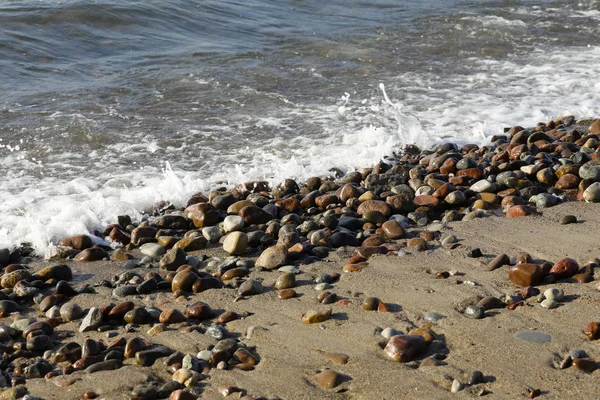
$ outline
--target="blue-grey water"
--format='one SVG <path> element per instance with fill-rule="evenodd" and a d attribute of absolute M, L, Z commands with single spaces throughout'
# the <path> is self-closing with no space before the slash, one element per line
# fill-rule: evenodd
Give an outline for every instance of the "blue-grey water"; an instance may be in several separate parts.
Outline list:
<path fill-rule="evenodd" d="M 125 212 L 134 215 L 162 198 L 180 205 L 196 191 L 250 179 L 267 179 L 275 182 L 289 176 L 301 178 L 335 167 L 346 169 L 371 165 L 400 145 L 413 142 L 423 146 L 445 140 L 485 143 L 488 137 L 513 124 L 533 124 L 566 114 L 587 117 L 600 114 L 600 3 L 595 0 L 568 1 L 516 0 L 419 1 L 265 0 L 261 1 L 125 0 L 0 0 L 0 247 L 29 242 L 41 253 L 61 236 L 85 232 Z"/>

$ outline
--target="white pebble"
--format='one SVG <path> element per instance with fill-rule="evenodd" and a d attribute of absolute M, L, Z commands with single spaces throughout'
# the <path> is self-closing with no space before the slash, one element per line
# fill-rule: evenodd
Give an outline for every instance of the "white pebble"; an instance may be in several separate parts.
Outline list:
<path fill-rule="evenodd" d="M 557 301 L 561 301 L 564 297 L 564 293 L 562 289 L 555 288 L 551 288 L 544 291 L 544 298 L 549 299 Z"/>
<path fill-rule="evenodd" d="M 543 301 L 542 300 L 541 306 L 548 309 L 552 309 L 558 307 L 558 303 L 555 300 L 551 299 L 547 299 Z"/>
<path fill-rule="evenodd" d="M 463 385 L 462 384 L 459 380 L 455 379 L 454 379 L 451 387 L 451 391 L 452 393 L 456 393 L 462 390 L 463 389 Z"/>

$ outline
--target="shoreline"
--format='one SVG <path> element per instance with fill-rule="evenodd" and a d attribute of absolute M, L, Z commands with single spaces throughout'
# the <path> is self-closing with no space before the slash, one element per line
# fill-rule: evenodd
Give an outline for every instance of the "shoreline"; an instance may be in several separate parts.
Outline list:
<path fill-rule="evenodd" d="M 493 148 L 444 144 L 430 151 L 407 146 L 395 161 L 353 171 L 336 178 L 314 177 L 300 183 L 290 179 L 271 189 L 264 181 L 241 184 L 229 191 L 193 195 L 184 211 L 163 203 L 142 223 L 124 216 L 98 234 L 122 245 L 118 251 L 84 235 L 64 238 L 51 261 L 13 252 L 2 264 L 12 264 L 3 275 L 2 325 L 16 321 L 17 330 L 0 329 L 7 361 L 1 372 L 17 386 L 0 395 L 22 397 L 25 386 L 31 395 L 47 399 L 82 398 L 85 392 L 94 392 L 98 398 L 222 398 L 224 388 L 244 398 L 410 398 L 484 395 L 499 398 L 540 395 L 544 398 L 593 398 L 598 352 L 582 330 L 595 319 L 599 249 L 591 233 L 600 224 L 595 202 L 600 202 L 600 120 L 578 123 L 570 116 L 527 130 L 517 126 L 495 137 Z M 540 297 L 550 287 L 564 292 L 564 298 L 550 296 Z M 514 335 L 533 330 L 547 334 L 549 341 L 542 335 Z M 46 322 L 33 326 L 24 317 Z"/>

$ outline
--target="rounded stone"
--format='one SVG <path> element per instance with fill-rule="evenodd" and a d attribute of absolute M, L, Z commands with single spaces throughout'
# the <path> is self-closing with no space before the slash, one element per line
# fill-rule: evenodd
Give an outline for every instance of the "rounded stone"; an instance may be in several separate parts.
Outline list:
<path fill-rule="evenodd" d="M 551 299 L 546 299 L 541 302 L 541 306 L 544 308 L 551 309 L 558 307 L 558 303 L 555 300 Z"/>
<path fill-rule="evenodd" d="M 374 297 L 368 297 L 366 298 L 365 298 L 362 304 L 362 309 L 368 311 L 372 311 L 377 310 L 379 305 L 380 301 L 378 298 Z"/>
<path fill-rule="evenodd" d="M 84 314 L 84 310 L 77 303 L 69 302 L 62 305 L 60 309 L 60 315 L 64 322 L 69 322 L 81 318 Z"/>
<path fill-rule="evenodd" d="M 200 279 L 195 273 L 189 270 L 185 270 L 177 273 L 173 278 L 171 285 L 171 289 L 173 293 L 174 293 L 180 290 L 186 292 L 192 292 L 194 283 Z"/>
<path fill-rule="evenodd" d="M 214 313 L 210 307 L 205 303 L 201 302 L 197 302 L 187 306 L 185 312 L 185 316 L 190 318 L 194 318 L 200 320 L 204 320 L 212 318 Z"/>
<path fill-rule="evenodd" d="M 161 313 L 159 317 L 159 322 L 166 324 L 172 324 L 184 322 L 186 319 L 185 315 L 180 311 L 176 309 L 172 308 L 168 308 Z"/>
<path fill-rule="evenodd" d="M 148 322 L 150 318 L 148 311 L 143 307 L 136 307 L 125 313 L 123 319 L 126 323 L 131 324 L 144 324 Z"/>
<path fill-rule="evenodd" d="M 285 273 L 278 277 L 274 285 L 277 290 L 280 290 L 287 289 L 295 287 L 296 283 L 295 274 L 291 273 L 287 272 L 289 273 Z"/>
<path fill-rule="evenodd" d="M 237 215 L 229 215 L 224 219 L 223 224 L 223 228 L 226 233 L 228 233 L 242 230 L 244 226 L 244 222 L 243 218 Z"/>
<path fill-rule="evenodd" d="M 476 319 L 481 319 L 483 316 L 485 311 L 483 307 L 481 307 L 474 305 L 471 305 L 467 306 L 464 312 L 465 315 L 471 318 Z"/>
<path fill-rule="evenodd" d="M 556 288 L 550 288 L 544 291 L 544 297 L 547 299 L 556 300 L 554 301 L 559 301 L 563 300 L 564 296 L 564 293 L 562 289 Z"/>
<path fill-rule="evenodd" d="M 411 361 L 426 348 L 426 343 L 424 337 L 417 335 L 396 335 L 389 339 L 384 351 L 388 357 L 395 361 L 404 362 L 402 363 Z"/>
<path fill-rule="evenodd" d="M 235 231 L 228 234 L 225 239 L 223 243 L 223 250 L 232 255 L 241 255 L 245 253 L 248 247 L 248 236 L 243 232 Z"/>

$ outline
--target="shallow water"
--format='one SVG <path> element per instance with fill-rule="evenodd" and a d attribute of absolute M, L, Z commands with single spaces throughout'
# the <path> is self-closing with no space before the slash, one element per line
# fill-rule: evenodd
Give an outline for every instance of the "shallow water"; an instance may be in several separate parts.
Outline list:
<path fill-rule="evenodd" d="M 371 165 L 403 144 L 415 142 L 423 147 L 444 140 L 481 143 L 507 126 L 532 124 L 565 114 L 583 117 L 598 115 L 600 84 L 600 5 L 598 1 L 398 1 L 386 0 L 362 1 L 151 1 L 12 1 L 0 0 L 0 173 L 0 247 L 29 241 L 40 252 L 61 236 L 84 232 L 113 220 L 120 213 L 137 214 L 160 199 L 182 204 L 194 192 L 251 179 L 267 179 L 275 183 L 289 176 L 301 178 L 335 167 L 346 169 Z"/>

